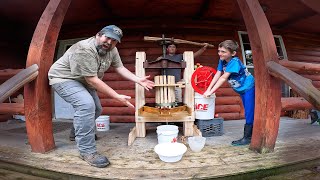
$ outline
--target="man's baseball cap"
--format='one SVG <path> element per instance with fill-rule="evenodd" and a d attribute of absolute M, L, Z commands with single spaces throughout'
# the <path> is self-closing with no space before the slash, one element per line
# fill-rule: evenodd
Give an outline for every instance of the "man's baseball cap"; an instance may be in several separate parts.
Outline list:
<path fill-rule="evenodd" d="M 115 39 L 120 43 L 121 41 L 121 37 L 122 39 L 123 34 L 122 30 L 118 27 L 114 25 L 109 25 L 105 27 L 100 31 L 108 37 L 111 38 Z"/>

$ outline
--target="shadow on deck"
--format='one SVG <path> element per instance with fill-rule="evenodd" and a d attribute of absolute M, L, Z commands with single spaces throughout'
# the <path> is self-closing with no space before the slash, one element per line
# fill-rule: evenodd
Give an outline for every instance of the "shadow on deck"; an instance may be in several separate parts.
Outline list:
<path fill-rule="evenodd" d="M 281 173 L 308 166 L 320 166 L 320 125 L 309 125 L 310 120 L 299 120 L 287 118 L 281 118 L 279 134 L 276 145 L 275 152 L 267 154 L 262 154 L 256 153 L 248 149 L 248 146 L 236 147 L 230 145 L 231 141 L 236 139 L 242 136 L 244 121 L 224 121 L 224 136 L 208 137 L 205 148 L 200 153 L 195 153 L 188 149 L 182 160 L 176 163 L 166 163 L 161 161 L 153 150 L 154 147 L 157 143 L 157 135 L 155 131 L 157 124 L 149 124 L 146 138 L 137 138 L 132 146 L 127 146 L 128 133 L 134 124 L 111 123 L 110 130 L 106 132 L 98 132 L 99 139 L 97 142 L 98 151 L 108 157 L 111 162 L 111 165 L 103 169 L 92 167 L 80 159 L 74 142 L 70 142 L 68 138 L 69 130 L 72 124 L 71 121 L 62 120 L 54 122 L 54 134 L 56 145 L 56 149 L 46 154 L 32 153 L 26 138 L 25 124 L 12 121 L 9 123 L 0 123 L 0 138 L 1 142 L 0 151 L 0 168 L 7 169 L 53 179 L 71 179 L 69 178 L 82 179 L 88 177 L 102 179 L 184 179 L 221 178 L 221 177 L 233 179 L 244 178 L 254 178 L 267 176 L 273 174 Z"/>

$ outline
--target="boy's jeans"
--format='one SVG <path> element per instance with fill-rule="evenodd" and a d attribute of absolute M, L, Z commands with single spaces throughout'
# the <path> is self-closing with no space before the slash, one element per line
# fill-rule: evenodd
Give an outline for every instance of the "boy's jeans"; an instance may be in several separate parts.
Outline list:
<path fill-rule="evenodd" d="M 52 85 L 53 89 L 57 92 L 59 96 L 72 105 L 75 111 L 73 125 L 74 125 L 76 138 L 75 138 L 80 154 L 89 154 L 97 152 L 96 148 L 95 135 L 95 119 L 101 114 L 102 110 L 99 98 L 97 94 L 96 90 L 88 88 L 81 83 L 75 80 L 66 81 L 61 83 L 57 83 Z"/>
<path fill-rule="evenodd" d="M 254 120 L 255 101 L 255 87 L 253 87 L 247 91 L 243 94 L 240 94 L 240 98 L 241 97 L 245 112 L 245 114 L 246 124 L 251 125 L 253 124 Z"/>

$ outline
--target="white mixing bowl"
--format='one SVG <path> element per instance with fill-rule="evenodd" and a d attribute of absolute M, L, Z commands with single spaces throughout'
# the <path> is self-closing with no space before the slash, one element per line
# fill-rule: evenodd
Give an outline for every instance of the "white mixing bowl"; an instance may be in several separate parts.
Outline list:
<path fill-rule="evenodd" d="M 176 162 L 182 159 L 183 154 L 187 151 L 187 147 L 184 144 L 180 143 L 162 143 L 155 146 L 154 151 L 158 154 L 160 159 L 165 162 Z"/>

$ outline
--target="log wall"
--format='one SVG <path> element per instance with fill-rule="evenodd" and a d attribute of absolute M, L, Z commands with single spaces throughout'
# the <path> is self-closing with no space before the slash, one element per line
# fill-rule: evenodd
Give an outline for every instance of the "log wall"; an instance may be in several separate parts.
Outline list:
<path fill-rule="evenodd" d="M 284 33 L 283 38 L 287 51 L 288 59 L 289 61 L 293 61 L 309 63 L 320 64 L 320 40 L 319 36 L 305 35 L 305 36 L 293 34 L 285 34 Z M 320 89 L 320 72 L 315 73 L 299 72 L 299 74 L 307 78 L 312 80 L 313 85 L 317 88 Z"/>
<path fill-rule="evenodd" d="M 275 35 L 281 35 L 284 42 L 289 60 L 305 62 L 320 63 L 320 42 L 312 35 L 308 36 L 304 35 L 276 32 Z M 217 47 L 220 41 L 227 39 L 235 39 L 239 41 L 237 33 L 237 30 L 231 29 L 225 31 L 221 31 L 219 36 L 219 29 L 212 32 L 204 30 L 205 32 L 201 33 L 201 30 L 192 32 L 191 30 L 186 34 L 181 34 L 169 33 L 165 36 L 200 42 L 208 42 L 214 44 L 216 47 L 212 49 L 209 49 L 199 57 L 195 59 L 195 63 L 199 63 L 216 68 L 218 62 Z M 162 52 L 160 47 L 154 43 L 144 42 L 141 33 L 137 33 L 131 32 L 129 37 L 125 38 L 122 43 L 118 46 L 120 50 L 120 54 L 126 67 L 130 70 L 134 72 L 134 56 L 136 51 L 145 51 L 147 55 L 147 60 L 153 60 L 160 55 Z M 217 93 L 216 105 L 215 112 L 227 120 L 232 119 L 240 119 L 244 118 L 244 112 L 241 99 L 227 84 L 224 84 Z M 101 96 L 101 99 L 104 109 L 103 113 L 111 115 L 111 121 L 132 122 L 134 121 L 134 111 L 127 108 L 118 103 L 108 100 L 107 97 Z M 134 95 L 134 83 L 126 81 L 117 75 L 113 70 L 109 70 L 106 74 L 104 80 L 112 87 L 120 92 L 126 93 L 133 97 Z M 318 88 L 320 88 L 320 74 L 306 74 L 303 72 L 298 74 L 300 74 L 312 80 L 314 85 Z M 196 51 L 201 47 L 197 47 L 188 45 L 178 45 L 178 52 L 181 53 L 188 50 Z M 147 93 L 146 92 L 147 102 L 154 102 L 154 92 L 152 91 Z M 160 33 L 151 33 L 149 34 L 143 34 L 150 36 L 160 36 Z M 148 72 L 152 77 L 159 72 Z M 282 115 L 286 114 L 286 110 L 282 110 Z M 238 52 L 239 57 L 242 57 L 241 52 Z M 177 30 L 171 32 L 181 32 Z M 131 103 L 134 103 L 134 99 L 132 99 Z"/>
<path fill-rule="evenodd" d="M 169 22 L 166 28 L 158 24 L 151 25 L 146 23 L 139 26 L 130 24 L 121 24 L 118 26 L 123 27 L 124 37 L 118 47 L 123 63 L 130 71 L 134 72 L 135 68 L 135 53 L 138 51 L 145 51 L 147 56 L 147 60 L 153 60 L 162 54 L 162 48 L 155 43 L 147 42 L 143 41 L 143 36 L 156 36 L 160 37 L 163 32 L 167 37 L 171 37 L 199 42 L 207 42 L 215 45 L 215 48 L 209 48 L 199 57 L 195 59 L 195 63 L 201 63 L 202 65 L 209 66 L 216 68 L 218 63 L 217 47 L 220 42 L 226 39 L 236 39 L 239 43 L 238 31 L 246 31 L 243 27 L 234 25 L 224 25 L 212 23 L 208 23 L 188 24 L 182 27 Z M 320 63 L 320 36 L 303 34 L 297 34 L 278 31 L 273 34 L 282 36 L 286 49 L 289 60 L 305 62 Z M 244 118 L 244 113 L 240 97 L 226 84 L 216 92 L 216 113 L 227 120 L 232 119 L 240 119 Z M 111 122 L 134 122 L 134 111 L 111 99 L 101 94 L 99 94 L 103 108 L 103 113 L 111 116 Z M 111 68 L 105 73 L 104 81 L 119 93 L 131 96 L 132 98 L 131 103 L 135 102 L 135 96 L 134 83 L 127 81 L 120 76 Z M 88 37 L 95 34 L 101 27 L 87 26 L 88 29 L 82 28 L 80 32 L 78 28 L 67 27 L 67 29 L 62 27 L 61 33 L 59 37 L 60 40 L 84 37 Z M 316 87 L 320 88 L 320 74 L 310 74 L 302 72 L 301 75 L 311 79 Z M 178 47 L 178 53 L 182 53 L 190 50 L 196 52 L 200 47 L 180 44 Z M 146 92 L 146 102 L 154 102 L 154 91 Z M 146 74 L 153 77 L 159 73 L 159 71 L 148 70 Z M 11 75 L 4 73 L 2 76 L 0 73 L 0 79 L 3 83 Z M 11 67 L 10 62 L 3 61 L 1 64 L 2 69 Z M 238 54 L 241 59 L 243 57 L 240 50 Z M 13 68 L 24 68 L 22 67 L 12 67 Z M 24 62 L 18 64 L 26 64 Z M 283 111 L 283 115 L 286 113 Z"/>

